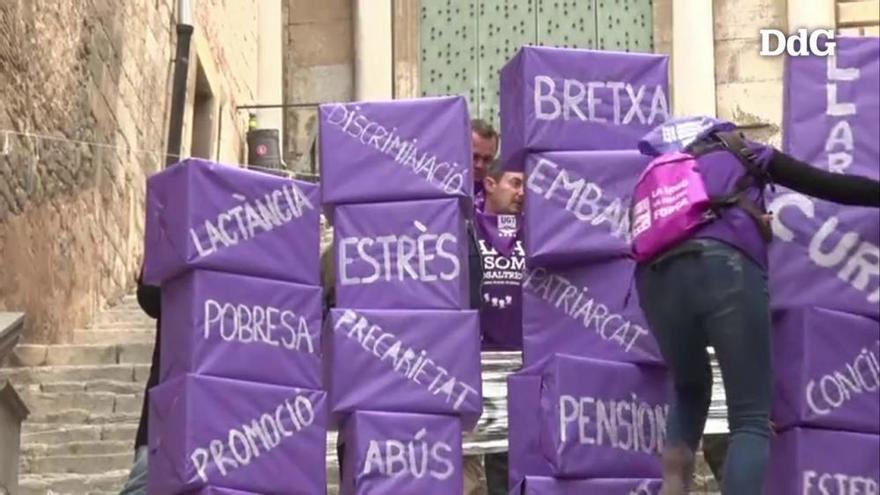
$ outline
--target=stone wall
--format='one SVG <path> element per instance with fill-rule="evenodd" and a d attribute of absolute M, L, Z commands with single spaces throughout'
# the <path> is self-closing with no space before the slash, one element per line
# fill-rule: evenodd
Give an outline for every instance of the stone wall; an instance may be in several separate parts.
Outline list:
<path fill-rule="evenodd" d="M 0 309 L 24 310 L 28 314 L 24 340 L 34 342 L 67 342 L 73 328 L 86 324 L 95 312 L 132 290 L 142 256 L 145 177 L 158 170 L 163 162 L 174 44 L 174 0 L 56 0 L 49 2 L 6 0 L 0 3 L 0 143 Z M 217 158 L 239 162 L 245 120 L 233 106 L 252 101 L 255 90 L 256 36 L 255 0 L 200 0 L 197 4 L 194 50 L 212 73 L 219 122 Z"/>
<path fill-rule="evenodd" d="M 353 12 L 351 0 L 284 0 L 283 13 L 286 23 L 284 29 L 284 98 L 286 104 L 307 104 L 351 100 L 354 96 L 354 69 Z M 302 162 L 316 133 L 316 109 L 313 105 L 300 108 L 287 108 L 284 115 L 284 155 L 289 167 L 305 172 L 308 164 Z"/>
<path fill-rule="evenodd" d="M 781 147 L 782 100 L 783 92 L 783 57 L 763 57 L 759 55 L 760 47 L 759 28 L 787 28 L 787 0 L 740 0 L 733 2 L 722 0 L 713 0 L 714 16 L 716 95 L 718 117 L 734 121 L 741 125 L 755 126 L 749 135 Z"/>

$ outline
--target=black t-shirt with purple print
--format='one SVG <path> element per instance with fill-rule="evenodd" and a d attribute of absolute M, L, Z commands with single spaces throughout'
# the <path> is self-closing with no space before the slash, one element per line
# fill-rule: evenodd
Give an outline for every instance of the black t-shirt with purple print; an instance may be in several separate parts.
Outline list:
<path fill-rule="evenodd" d="M 525 257 L 522 238 L 522 218 L 517 215 L 497 215 L 476 211 L 475 216 L 475 229 L 480 251 L 483 271 L 483 280 L 480 292 L 480 321 L 482 340 L 482 350 L 487 351 L 517 351 L 522 349 L 522 282 L 525 265 Z"/>

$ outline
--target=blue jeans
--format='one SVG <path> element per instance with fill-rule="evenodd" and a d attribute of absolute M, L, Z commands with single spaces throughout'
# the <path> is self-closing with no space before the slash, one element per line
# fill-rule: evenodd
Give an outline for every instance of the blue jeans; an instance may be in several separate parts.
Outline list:
<path fill-rule="evenodd" d="M 125 485 L 121 490 L 120 495 L 147 495 L 148 465 L 148 446 L 141 446 L 136 451 L 133 465 L 129 474 L 129 477 Z"/>
<path fill-rule="evenodd" d="M 637 284 L 642 308 L 673 378 L 674 392 L 667 424 L 668 444 L 686 444 L 693 452 L 698 448 L 707 417 L 711 397 L 712 379 L 707 346 L 713 346 L 719 363 L 725 388 L 730 432 L 729 446 L 723 473 L 722 492 L 726 495 L 757 495 L 762 493 L 769 453 L 770 415 L 773 391 L 771 353 L 771 322 L 766 274 L 762 268 L 738 250 L 724 243 L 708 240 L 692 240 L 638 269 Z"/>

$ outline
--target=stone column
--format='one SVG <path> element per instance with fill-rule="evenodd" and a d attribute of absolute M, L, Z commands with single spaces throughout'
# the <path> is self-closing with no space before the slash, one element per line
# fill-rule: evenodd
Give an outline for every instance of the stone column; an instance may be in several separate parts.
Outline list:
<path fill-rule="evenodd" d="M 393 95 L 392 4 L 391 0 L 355 0 L 354 10 L 355 16 L 355 58 L 355 100 L 385 100 L 392 99 Z"/>
<path fill-rule="evenodd" d="M 675 82 L 672 92 L 673 113 L 678 116 L 693 115 L 716 116 L 715 71 L 714 34 L 713 2 L 705 0 L 677 0 L 673 2 L 672 23 L 673 27 L 672 42 L 672 78 Z"/>

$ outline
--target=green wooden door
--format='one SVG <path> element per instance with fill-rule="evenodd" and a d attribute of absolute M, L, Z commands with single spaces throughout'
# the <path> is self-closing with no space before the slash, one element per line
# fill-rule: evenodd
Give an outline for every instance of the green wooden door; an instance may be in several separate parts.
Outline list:
<path fill-rule="evenodd" d="M 498 74 L 501 67 L 523 44 L 566 47 L 649 52 L 653 51 L 652 0 L 421 0 L 421 26 L 420 88 L 422 96 L 455 94 L 467 97 L 472 118 L 478 116 L 498 125 Z"/>

